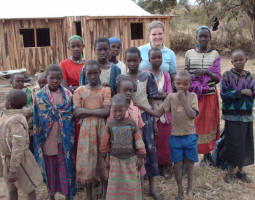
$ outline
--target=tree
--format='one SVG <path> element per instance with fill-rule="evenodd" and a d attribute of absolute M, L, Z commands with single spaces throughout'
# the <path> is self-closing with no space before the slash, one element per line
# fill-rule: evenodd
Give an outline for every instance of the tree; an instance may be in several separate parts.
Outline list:
<path fill-rule="evenodd" d="M 139 6 L 140 6 L 149 12 L 153 13 L 158 10 L 159 10 L 160 14 L 164 14 L 167 10 L 169 8 L 173 7 L 177 4 L 176 0 L 138 0 L 137 2 Z"/>
<path fill-rule="evenodd" d="M 216 14 L 218 18 L 221 19 L 225 17 L 228 17 L 229 21 L 232 18 L 236 18 L 240 13 L 241 12 L 245 12 L 249 18 L 252 22 L 253 26 L 253 54 L 255 57 L 255 0 L 197 0 L 197 4 L 198 3 L 203 6 L 206 10 L 208 18 L 211 14 L 212 11 L 215 17 Z M 219 10 L 216 13 L 215 10 Z"/>

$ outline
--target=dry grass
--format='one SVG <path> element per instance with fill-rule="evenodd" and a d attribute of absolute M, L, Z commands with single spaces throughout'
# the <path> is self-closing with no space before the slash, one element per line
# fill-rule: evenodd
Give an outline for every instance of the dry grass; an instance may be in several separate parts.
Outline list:
<path fill-rule="evenodd" d="M 255 184 L 246 184 L 241 182 L 237 180 L 232 184 L 227 184 L 222 180 L 226 172 L 209 166 L 202 168 L 197 163 L 195 166 L 194 191 L 193 200 L 255 200 Z M 162 200 L 174 199 L 177 192 L 177 187 L 173 177 L 171 180 L 165 180 L 161 177 L 156 177 L 156 185 L 157 189 L 163 197 Z M 47 191 L 45 185 L 41 185 L 37 190 L 38 200 L 44 200 L 48 199 Z M 7 199 L 6 187 L 0 178 L 0 200 L 4 200 Z M 231 64 L 228 58 L 224 57 L 222 61 L 222 72 L 231 69 Z M 244 169 L 247 170 L 246 171 L 255 183 L 255 164 Z M 247 61 L 246 69 L 255 74 L 255 59 Z M 183 54 L 177 55 L 177 60 L 178 68 L 180 69 L 184 67 L 184 59 Z M 75 199 L 78 200 L 85 199 L 85 192 L 80 192 L 82 193 L 78 193 Z M 146 195 L 145 200 L 152 200 L 148 195 L 148 183 L 146 180 L 145 187 L 145 191 Z M 24 195 L 20 194 L 20 200 L 24 200 L 26 199 Z M 56 199 L 59 200 L 65 199 L 59 194 Z M 186 177 L 184 177 L 184 185 L 186 188 Z"/>

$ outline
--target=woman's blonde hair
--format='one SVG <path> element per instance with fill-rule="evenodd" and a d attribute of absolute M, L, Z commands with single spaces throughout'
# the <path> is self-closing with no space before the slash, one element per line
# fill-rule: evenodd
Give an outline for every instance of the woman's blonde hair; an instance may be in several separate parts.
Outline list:
<path fill-rule="evenodd" d="M 155 28 L 162 28 L 163 32 L 164 30 L 164 25 L 161 21 L 157 20 L 153 21 L 152 22 L 148 24 L 147 29 L 147 33 L 150 34 L 151 30 Z"/>

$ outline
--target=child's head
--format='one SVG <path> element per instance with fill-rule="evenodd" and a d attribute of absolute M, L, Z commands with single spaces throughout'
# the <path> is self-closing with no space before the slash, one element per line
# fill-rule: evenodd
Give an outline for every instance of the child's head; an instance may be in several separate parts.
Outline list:
<path fill-rule="evenodd" d="M 8 109 L 22 109 L 22 107 L 26 105 L 27 101 L 27 97 L 26 94 L 23 90 L 17 89 L 13 89 L 11 90 L 6 94 L 5 103 L 5 108 Z"/>
<path fill-rule="evenodd" d="M 118 121 L 123 121 L 125 119 L 125 115 L 128 108 L 129 102 L 128 100 L 124 94 L 116 94 L 112 99 L 112 103 L 111 108 L 113 116 L 114 119 Z"/>
<path fill-rule="evenodd" d="M 129 47 L 125 52 L 125 61 L 128 68 L 130 72 L 138 72 L 140 61 L 141 63 L 141 55 L 139 49 L 135 47 Z"/>
<path fill-rule="evenodd" d="M 189 90 L 191 83 L 191 77 L 188 71 L 184 70 L 180 70 L 182 71 L 177 72 L 175 79 L 175 86 L 177 91 L 178 91 L 182 90 L 186 92 L 187 91 Z"/>
<path fill-rule="evenodd" d="M 110 56 L 113 57 L 117 57 L 120 53 L 122 44 L 121 43 L 120 39 L 116 37 L 111 37 L 110 39 L 109 37 L 110 47 Z"/>
<path fill-rule="evenodd" d="M 196 38 L 198 42 L 200 47 L 204 47 L 204 48 L 208 46 L 208 44 L 211 39 L 211 32 L 209 28 L 210 27 L 204 26 L 200 26 L 196 31 Z"/>
<path fill-rule="evenodd" d="M 99 84 L 101 69 L 100 71 L 99 63 L 95 60 L 88 60 L 85 66 L 85 72 L 84 70 L 85 75 L 87 78 L 90 86 L 97 86 Z"/>
<path fill-rule="evenodd" d="M 49 68 L 46 69 L 46 73 L 48 86 L 51 91 L 55 91 L 58 90 L 62 81 L 63 76 L 62 75 L 62 70 L 60 66 L 56 64 L 53 64 L 47 67 Z"/>
<path fill-rule="evenodd" d="M 44 72 L 40 73 L 38 75 L 38 81 L 37 81 L 40 88 L 41 89 L 47 84 L 47 80 L 46 73 Z"/>
<path fill-rule="evenodd" d="M 109 54 L 110 50 L 110 44 L 108 39 L 104 37 L 100 37 L 96 39 L 94 44 L 94 48 L 95 52 L 98 62 L 102 63 L 107 61 L 108 59 Z"/>
<path fill-rule="evenodd" d="M 152 67 L 154 67 L 158 69 L 159 69 L 159 68 L 162 63 L 162 53 L 160 49 L 158 48 L 153 48 L 149 50 L 148 54 L 150 63 L 151 63 Z"/>
<path fill-rule="evenodd" d="M 131 100 L 134 88 L 134 84 L 132 80 L 127 76 L 123 75 L 119 75 L 117 79 L 117 84 L 116 82 L 117 88 L 117 92 L 121 94 L 125 95 L 129 102 Z"/>
<path fill-rule="evenodd" d="M 247 61 L 247 57 L 244 51 L 240 49 L 236 49 L 238 50 L 234 50 L 232 53 L 231 60 L 231 62 L 236 70 L 236 71 L 240 72 L 244 69 L 246 61 Z"/>
<path fill-rule="evenodd" d="M 70 37 L 68 44 L 68 48 L 69 48 L 74 59 L 79 60 L 81 58 L 83 51 L 84 45 L 82 37 L 81 37 L 78 35 L 72 35 L 74 36 Z"/>
<path fill-rule="evenodd" d="M 11 79 L 10 81 L 12 85 L 13 88 L 16 89 L 23 89 L 24 87 L 24 74 L 18 73 L 11 75 Z"/>

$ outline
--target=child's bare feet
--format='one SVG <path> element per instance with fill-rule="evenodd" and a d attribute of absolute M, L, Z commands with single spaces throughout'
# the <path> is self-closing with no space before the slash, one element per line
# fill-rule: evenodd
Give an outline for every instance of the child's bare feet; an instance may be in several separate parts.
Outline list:
<path fill-rule="evenodd" d="M 238 171 L 236 174 L 236 178 L 240 179 L 242 182 L 248 183 L 252 183 L 252 180 L 248 177 L 246 173 L 243 173 Z"/>

